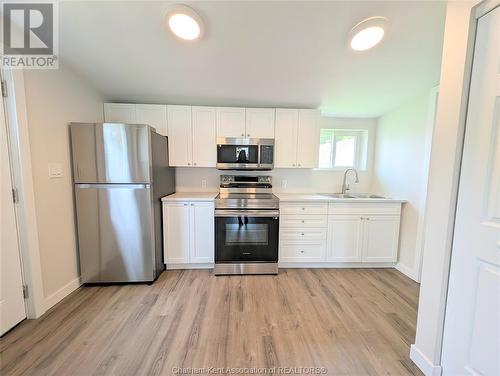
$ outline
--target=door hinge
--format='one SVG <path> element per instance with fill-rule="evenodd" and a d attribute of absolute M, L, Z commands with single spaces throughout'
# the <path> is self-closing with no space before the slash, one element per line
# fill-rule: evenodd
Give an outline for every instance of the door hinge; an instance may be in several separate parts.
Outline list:
<path fill-rule="evenodd" d="M 8 94 L 7 89 L 7 82 L 4 80 L 2 80 L 1 83 L 1 89 L 2 97 L 7 97 Z"/>
<path fill-rule="evenodd" d="M 17 189 L 15 188 L 13 188 L 12 191 L 13 202 L 16 203 L 20 202 L 19 201 L 19 194 Z"/>
<path fill-rule="evenodd" d="M 27 285 L 23 285 L 22 290 L 23 288 L 23 295 L 24 299 L 27 299 L 29 296 L 28 286 Z"/>

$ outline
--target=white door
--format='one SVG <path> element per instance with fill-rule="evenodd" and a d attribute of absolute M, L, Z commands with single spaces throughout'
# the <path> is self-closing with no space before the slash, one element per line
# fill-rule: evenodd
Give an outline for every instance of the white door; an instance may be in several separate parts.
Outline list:
<path fill-rule="evenodd" d="M 136 113 L 136 123 L 141 124 L 146 124 L 151 126 L 155 128 L 156 132 L 164 136 L 167 136 L 167 105 L 137 104 L 135 107 Z"/>
<path fill-rule="evenodd" d="M 135 104 L 108 103 L 104 103 L 104 118 L 105 122 L 128 123 L 132 124 L 136 123 L 136 117 Z"/>
<path fill-rule="evenodd" d="M 319 154 L 319 114 L 317 110 L 307 110 L 301 109 L 299 113 L 298 139 L 297 144 L 297 167 L 302 168 L 315 168 L 318 166 Z"/>
<path fill-rule="evenodd" d="M 362 239 L 363 235 L 362 230 L 362 221 L 360 217 L 355 215 L 329 215 L 328 222 L 327 261 L 332 262 L 360 262 L 362 259 Z"/>
<path fill-rule="evenodd" d="M 0 176 L 1 180 L 0 191 L 0 307 L 0 335 L 2 335 L 26 317 L 22 287 L 22 283 L 21 263 L 19 249 L 15 211 L 13 200 L 10 161 L 8 149 L 7 133 L 3 103 L 0 99 L 0 169 L 1 167 Z"/>
<path fill-rule="evenodd" d="M 192 166 L 192 129 L 191 106 L 185 106 L 169 105 L 167 106 L 168 122 L 168 134 L 169 162 L 170 166 Z"/>
<path fill-rule="evenodd" d="M 295 109 L 276 109 L 275 140 L 275 155 L 274 168 L 295 168 L 297 161 L 297 143 L 298 121 L 298 115 L 299 111 Z"/>
<path fill-rule="evenodd" d="M 190 261 L 192 263 L 214 263 L 214 205 L 210 202 L 194 202 L 190 204 L 190 214 L 191 232 L 192 240 L 191 244 Z"/>
<path fill-rule="evenodd" d="M 399 217 L 387 216 L 375 216 L 363 217 L 364 225 L 363 234 L 363 250 L 362 261 L 372 263 L 396 262 L 397 256 L 399 232 Z"/>
<path fill-rule="evenodd" d="M 479 19 L 476 40 L 464 145 L 450 271 L 443 343 L 442 364 L 444 375 L 500 375 L 500 6 Z"/>
<path fill-rule="evenodd" d="M 255 138 L 274 138 L 275 134 L 275 109 L 257 108 L 246 108 L 246 137 Z"/>
<path fill-rule="evenodd" d="M 164 258 L 166 265 L 170 264 L 189 263 L 190 247 L 190 209 L 189 202 L 170 202 L 163 205 L 164 237 Z"/>
<path fill-rule="evenodd" d="M 217 137 L 246 137 L 245 118 L 245 108 L 225 107 L 220 107 L 216 109 L 217 117 Z"/>
<path fill-rule="evenodd" d="M 192 155 L 193 165 L 197 167 L 215 167 L 216 165 L 217 154 L 216 141 L 216 112 L 214 107 L 194 106 L 192 108 Z"/>

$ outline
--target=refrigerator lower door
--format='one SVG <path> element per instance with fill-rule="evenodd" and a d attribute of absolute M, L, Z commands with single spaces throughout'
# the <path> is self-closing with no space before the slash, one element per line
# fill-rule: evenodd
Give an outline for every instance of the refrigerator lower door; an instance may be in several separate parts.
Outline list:
<path fill-rule="evenodd" d="M 154 281 L 156 272 L 155 257 L 154 230 L 152 220 L 152 208 L 151 189 L 149 184 L 76 184 L 75 189 L 79 252 L 82 281 L 84 283 L 141 282 Z"/>

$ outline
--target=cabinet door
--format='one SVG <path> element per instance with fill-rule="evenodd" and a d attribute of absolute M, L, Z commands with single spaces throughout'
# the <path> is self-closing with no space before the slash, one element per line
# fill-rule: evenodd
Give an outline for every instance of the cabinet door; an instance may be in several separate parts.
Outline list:
<path fill-rule="evenodd" d="M 169 160 L 170 166 L 191 166 L 192 160 L 192 145 L 191 106 L 167 106 L 168 122 L 168 136 Z"/>
<path fill-rule="evenodd" d="M 318 166 L 319 156 L 319 114 L 317 110 L 299 110 L 299 120 L 297 144 L 297 166 L 300 168 L 315 168 Z"/>
<path fill-rule="evenodd" d="M 214 263 L 214 205 L 210 202 L 193 202 L 190 204 L 191 244 L 190 263 Z"/>
<path fill-rule="evenodd" d="M 295 168 L 297 163 L 297 144 L 299 111 L 295 109 L 276 109 L 275 134 L 275 157 L 274 168 Z"/>
<path fill-rule="evenodd" d="M 327 261 L 334 262 L 360 262 L 362 259 L 362 238 L 363 234 L 362 231 L 363 223 L 359 216 L 349 216 L 329 216 L 328 223 L 328 240 Z"/>
<path fill-rule="evenodd" d="M 216 165 L 217 152 L 216 143 L 216 112 L 214 107 L 200 107 L 192 106 L 192 161 L 194 166 L 199 167 L 215 167 Z"/>
<path fill-rule="evenodd" d="M 393 216 L 369 216 L 364 219 L 364 237 L 363 258 L 363 262 L 368 262 L 372 263 L 377 262 L 393 262 L 397 261 L 397 256 L 399 233 L 399 227 L 400 221 L 399 217 Z"/>
<path fill-rule="evenodd" d="M 245 108 L 236 108 L 232 107 L 222 108 L 216 108 L 217 118 L 217 137 L 246 137 L 245 126 Z"/>
<path fill-rule="evenodd" d="M 274 138 L 275 132 L 275 109 L 251 108 L 246 108 L 246 137 L 255 138 Z"/>
<path fill-rule="evenodd" d="M 185 263 L 189 263 L 190 247 L 190 207 L 188 202 L 171 202 L 163 204 L 164 248 L 164 259 L 166 264 Z"/>
<path fill-rule="evenodd" d="M 107 122 L 123 123 L 134 124 L 136 123 L 136 113 L 135 104 L 108 103 L 104 103 L 104 121 Z"/>
<path fill-rule="evenodd" d="M 136 104 L 136 122 L 139 124 L 146 124 L 151 126 L 155 128 L 156 132 L 164 136 L 167 136 L 167 105 Z"/>

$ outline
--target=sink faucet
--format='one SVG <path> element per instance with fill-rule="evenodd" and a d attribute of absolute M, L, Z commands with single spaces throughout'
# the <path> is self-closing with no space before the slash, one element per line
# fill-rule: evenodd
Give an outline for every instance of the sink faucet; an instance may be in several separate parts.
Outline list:
<path fill-rule="evenodd" d="M 350 189 L 349 185 L 347 182 L 347 176 L 350 171 L 354 172 L 355 176 L 355 183 L 359 183 L 359 179 L 357 170 L 354 168 L 349 168 L 344 171 L 343 179 L 342 190 L 342 192 L 340 193 L 344 194 Z"/>

